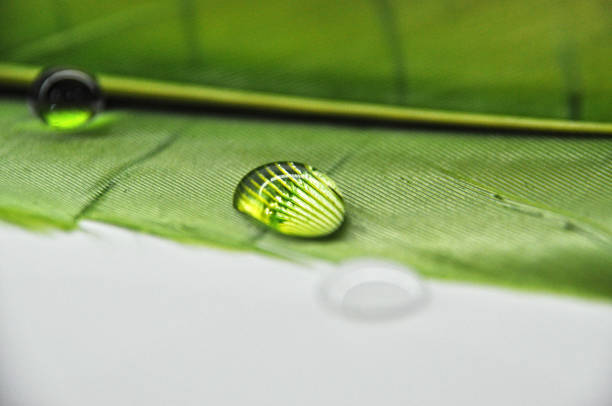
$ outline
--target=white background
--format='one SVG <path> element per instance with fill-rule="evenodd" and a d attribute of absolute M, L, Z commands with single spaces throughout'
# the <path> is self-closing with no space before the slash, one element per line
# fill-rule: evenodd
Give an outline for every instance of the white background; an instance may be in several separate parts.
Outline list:
<path fill-rule="evenodd" d="M 488 287 L 425 281 L 429 300 L 400 319 L 367 321 L 351 319 L 330 311 L 317 300 L 322 280 L 337 270 L 328 266 L 304 266 L 260 256 L 184 245 L 86 221 L 80 231 L 43 235 L 0 224 L 0 402 L 1 406 L 242 405 L 540 405 L 612 406 L 612 305 L 567 297 L 524 293 Z"/>

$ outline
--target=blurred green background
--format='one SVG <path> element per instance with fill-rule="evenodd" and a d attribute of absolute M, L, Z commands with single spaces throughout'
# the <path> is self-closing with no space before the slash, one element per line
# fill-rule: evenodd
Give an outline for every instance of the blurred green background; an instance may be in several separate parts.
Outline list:
<path fill-rule="evenodd" d="M 612 2 L 605 0 L 469 0 L 465 1 L 435 0 L 416 2 L 385 0 L 315 0 L 303 1 L 269 0 L 254 1 L 236 0 L 213 1 L 199 0 L 161 1 L 21 0 L 0 2 L 0 61 L 39 65 L 73 65 L 97 72 L 296 95 L 452 110 L 600 121 L 611 121 L 612 67 Z"/>

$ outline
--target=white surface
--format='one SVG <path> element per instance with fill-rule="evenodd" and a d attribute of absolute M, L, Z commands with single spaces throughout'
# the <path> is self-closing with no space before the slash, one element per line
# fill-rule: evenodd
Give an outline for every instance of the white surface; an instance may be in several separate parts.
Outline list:
<path fill-rule="evenodd" d="M 46 236 L 1 225 L 0 229 L 0 402 L 1 406 L 240 405 L 539 405 L 607 406 L 612 404 L 612 306 L 570 298 L 527 294 L 496 289 L 427 281 L 429 302 L 404 318 L 384 322 L 366 323 L 343 318 L 327 310 L 315 300 L 321 276 L 334 270 L 317 270 L 259 256 L 186 246 L 93 223 L 84 223 L 84 231 Z"/>

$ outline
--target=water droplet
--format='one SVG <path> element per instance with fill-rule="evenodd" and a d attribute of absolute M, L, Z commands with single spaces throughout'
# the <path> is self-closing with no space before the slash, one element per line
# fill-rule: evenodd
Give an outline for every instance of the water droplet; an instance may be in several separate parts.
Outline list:
<path fill-rule="evenodd" d="M 33 111 L 45 122 L 50 126 L 57 129 L 73 129 L 81 126 L 101 110 L 103 103 L 101 91 L 95 79 L 87 73 L 73 69 L 52 68 L 44 71 L 39 75 L 32 85 L 29 98 L 29 103 Z"/>
<path fill-rule="evenodd" d="M 234 195 L 234 207 L 274 230 L 284 234 L 305 237 L 319 237 L 331 234 L 339 228 L 343 222 L 345 213 L 344 203 L 335 183 L 327 176 L 309 165 L 291 162 L 277 162 L 261 166 L 248 173 L 240 182 Z"/>
<path fill-rule="evenodd" d="M 426 292 L 420 279 L 414 272 L 398 265 L 376 261 L 352 261 L 345 265 L 339 270 L 335 271 L 321 284 L 320 295 L 323 304 L 335 312 L 350 318 L 369 321 L 395 319 L 404 316 L 422 305 L 426 297 Z"/>

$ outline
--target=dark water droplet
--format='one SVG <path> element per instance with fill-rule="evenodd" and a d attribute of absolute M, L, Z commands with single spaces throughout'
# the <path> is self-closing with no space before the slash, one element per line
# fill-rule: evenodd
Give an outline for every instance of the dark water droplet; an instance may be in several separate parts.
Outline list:
<path fill-rule="evenodd" d="M 44 71 L 39 75 L 32 85 L 29 97 L 29 103 L 33 111 L 46 123 L 50 126 L 57 129 L 75 129 L 82 125 L 93 117 L 102 109 L 103 101 L 101 91 L 97 82 L 90 74 L 74 69 L 53 68 Z"/>
<path fill-rule="evenodd" d="M 261 166 L 249 172 L 240 182 L 236 189 L 234 196 L 234 207 L 244 213 L 274 230 L 284 234 L 303 237 L 320 237 L 328 235 L 337 230 L 344 221 L 345 211 L 344 203 L 335 183 L 327 176 L 309 165 L 290 162 L 277 162 Z"/>

